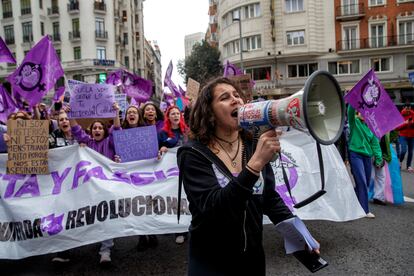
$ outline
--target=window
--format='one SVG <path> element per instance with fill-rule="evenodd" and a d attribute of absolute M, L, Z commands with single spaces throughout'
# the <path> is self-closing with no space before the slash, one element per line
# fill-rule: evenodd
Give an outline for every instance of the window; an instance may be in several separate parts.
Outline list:
<path fill-rule="evenodd" d="M 39 0 L 39 8 L 42 9 L 43 9 L 43 0 Z"/>
<path fill-rule="evenodd" d="M 31 4 L 30 0 L 22 0 L 20 1 L 21 9 L 21 15 L 30 14 L 31 14 Z"/>
<path fill-rule="evenodd" d="M 106 51 L 105 47 L 97 47 L 96 50 L 96 55 L 97 59 L 101 60 L 105 60 L 106 58 Z"/>
<path fill-rule="evenodd" d="M 80 35 L 79 18 L 74 18 L 76 19 L 72 19 L 72 23 L 73 37 L 75 38 L 79 38 L 80 36 Z"/>
<path fill-rule="evenodd" d="M 15 44 L 14 31 L 14 26 L 12 25 L 7 25 L 9 26 L 4 26 L 5 39 L 5 43 L 9 45 L 11 44 Z"/>
<path fill-rule="evenodd" d="M 342 50 L 350 50 L 359 48 L 359 44 L 357 40 L 357 35 L 358 31 L 357 30 L 357 26 L 347 26 L 343 28 L 343 35 Z"/>
<path fill-rule="evenodd" d="M 127 12 L 128 11 L 124 10 L 122 12 L 122 22 L 126 22 L 127 20 Z"/>
<path fill-rule="evenodd" d="M 353 15 L 358 14 L 358 0 L 342 0 L 342 15 L 346 16 L 349 15 Z"/>
<path fill-rule="evenodd" d="M 309 64 L 296 64 L 288 65 L 288 78 L 308 77 L 309 76 L 318 69 L 318 64 L 316 63 L 311 63 Z"/>
<path fill-rule="evenodd" d="M 261 16 L 261 13 L 260 4 L 258 3 L 254 4 L 252 4 L 245 6 L 241 8 L 242 10 L 242 19 L 252 18 Z"/>
<path fill-rule="evenodd" d="M 369 2 L 369 6 L 385 5 L 383 4 L 385 4 L 385 0 L 370 0 Z"/>
<path fill-rule="evenodd" d="M 261 36 L 259 35 L 255 35 L 257 36 L 254 36 L 243 38 L 243 43 L 244 49 L 242 50 L 247 50 L 247 51 L 259 49 L 261 48 Z"/>
<path fill-rule="evenodd" d="M 44 32 L 45 34 L 44 29 L 44 22 L 40 22 L 41 35 L 44 36 Z"/>
<path fill-rule="evenodd" d="M 13 17 L 12 8 L 12 1 L 10 0 L 3 0 L 2 2 L 3 18 L 9 18 Z"/>
<path fill-rule="evenodd" d="M 331 74 L 338 75 L 358 74 L 360 73 L 359 64 L 359 60 L 348 60 L 344 61 L 328 62 L 328 69 Z"/>
<path fill-rule="evenodd" d="M 95 23 L 95 27 L 97 32 L 100 33 L 104 33 L 105 31 L 105 26 L 104 19 L 102 18 L 96 18 Z"/>
<path fill-rule="evenodd" d="M 272 67 L 262 67 L 260 68 L 252 68 L 246 69 L 246 74 L 250 74 L 252 79 L 255 80 L 266 80 L 270 78 L 271 68 Z"/>
<path fill-rule="evenodd" d="M 379 58 L 371 58 L 371 67 L 377 72 L 387 72 L 391 71 L 390 64 L 390 58 L 388 57 L 385 58 L 383 57 Z"/>
<path fill-rule="evenodd" d="M 398 31 L 399 31 L 398 42 L 400 45 L 413 44 L 414 42 L 414 20 L 410 20 L 412 21 L 405 21 L 399 22 L 399 26 Z"/>
<path fill-rule="evenodd" d="M 61 60 L 61 49 L 56 49 L 56 53 L 59 59 L 60 62 Z"/>
<path fill-rule="evenodd" d="M 291 46 L 298 45 L 302 45 L 306 42 L 304 42 L 305 38 L 304 39 L 305 31 L 303 30 L 299 30 L 301 31 L 291 31 L 286 33 L 287 39 L 287 45 Z"/>
<path fill-rule="evenodd" d="M 22 23 L 23 38 L 23 42 L 29 42 L 33 41 L 32 28 L 32 22 L 24 22 L 26 23 Z"/>
<path fill-rule="evenodd" d="M 126 56 L 124 58 L 124 64 L 128 69 L 129 67 L 129 58 L 130 57 Z"/>
<path fill-rule="evenodd" d="M 406 58 L 406 69 L 409 70 L 414 70 L 414 55 L 407 55 Z"/>
<path fill-rule="evenodd" d="M 81 59 L 81 47 L 76 47 L 72 48 L 74 49 L 74 60 L 78 60 Z"/>
<path fill-rule="evenodd" d="M 123 44 L 126 45 L 128 44 L 128 33 L 123 33 Z"/>
<path fill-rule="evenodd" d="M 383 23 L 379 24 L 372 24 L 370 28 L 371 34 L 370 43 L 370 47 L 373 48 L 378 48 L 383 47 L 385 46 L 385 42 L 384 25 Z"/>
<path fill-rule="evenodd" d="M 285 10 L 287 13 L 303 11 L 304 9 L 303 4 L 303 0 L 285 0 Z"/>
<path fill-rule="evenodd" d="M 60 41 L 60 26 L 59 22 L 54 22 L 52 23 L 53 33 L 53 41 Z"/>

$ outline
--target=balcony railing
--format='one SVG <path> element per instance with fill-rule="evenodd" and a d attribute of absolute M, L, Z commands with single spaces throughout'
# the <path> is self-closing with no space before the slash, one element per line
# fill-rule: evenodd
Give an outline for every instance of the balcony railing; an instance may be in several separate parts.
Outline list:
<path fill-rule="evenodd" d="M 97 11 L 106 11 L 106 4 L 103 2 L 94 2 L 94 10 Z"/>
<path fill-rule="evenodd" d="M 72 2 L 67 5 L 68 12 L 79 12 L 79 2 Z"/>
<path fill-rule="evenodd" d="M 108 32 L 106 31 L 97 31 L 96 29 L 95 33 L 95 37 L 99 39 L 107 39 L 108 37 Z"/>
<path fill-rule="evenodd" d="M 5 38 L 5 42 L 7 45 L 11 45 L 15 44 L 15 38 L 13 37 L 11 38 Z"/>
<path fill-rule="evenodd" d="M 80 39 L 80 31 L 72 31 L 74 32 L 69 32 L 69 40 L 76 40 Z"/>
<path fill-rule="evenodd" d="M 33 36 L 31 35 L 23 35 L 23 42 L 33 42 Z"/>
<path fill-rule="evenodd" d="M 48 8 L 48 13 L 49 17 L 51 15 L 59 15 L 59 7 L 57 6 L 53 6 L 50 8 Z"/>
<path fill-rule="evenodd" d="M 28 8 L 22 8 L 21 11 L 21 15 L 31 14 L 31 8 L 30 7 Z"/>
<path fill-rule="evenodd" d="M 6 11 L 8 12 L 3 12 L 3 18 L 9 18 L 13 17 L 13 12 L 11 11 Z"/>
<path fill-rule="evenodd" d="M 337 42 L 337 51 L 346 51 L 362 49 L 371 49 L 389 47 L 395 46 L 414 45 L 414 34 L 405 34 L 407 35 L 371 37 L 361 39 L 341 40 Z"/>
<path fill-rule="evenodd" d="M 61 41 L 61 37 L 60 33 L 54 33 L 52 37 L 53 41 L 56 42 L 60 42 Z"/>
<path fill-rule="evenodd" d="M 336 12 L 336 18 L 338 19 L 353 18 L 357 17 L 361 17 L 365 15 L 365 8 L 363 3 L 358 3 L 360 4 L 354 4 L 341 6 L 337 7 Z"/>

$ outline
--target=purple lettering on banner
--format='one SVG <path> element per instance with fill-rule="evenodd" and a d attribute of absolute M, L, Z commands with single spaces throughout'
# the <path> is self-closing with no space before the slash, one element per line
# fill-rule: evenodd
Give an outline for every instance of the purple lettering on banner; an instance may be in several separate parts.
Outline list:
<path fill-rule="evenodd" d="M 8 180 L 9 182 L 7 185 L 6 190 L 4 196 L 5 200 L 7 198 L 10 198 L 14 193 L 15 186 L 17 181 L 25 179 L 25 175 L 18 175 L 20 174 L 14 175 L 7 175 L 7 174 L 3 176 L 3 180 Z"/>
<path fill-rule="evenodd" d="M 15 197 L 20 197 L 24 194 L 32 194 L 30 195 L 34 197 L 36 196 L 40 196 L 40 192 L 39 187 L 37 180 L 37 176 L 34 174 L 33 174 L 28 178 L 30 179 L 26 180 L 20 189 L 16 192 Z"/>
<path fill-rule="evenodd" d="M 66 168 L 62 174 L 62 176 L 59 176 L 59 172 L 57 171 L 55 171 L 51 172 L 52 180 L 53 178 L 54 186 L 52 192 L 52 194 L 59 194 L 61 191 L 61 186 L 64 180 L 67 176 L 71 169 L 69 166 L 68 168 Z"/>
<path fill-rule="evenodd" d="M 163 171 L 155 171 L 154 174 L 157 180 L 161 181 L 167 179 L 167 178 L 164 173 Z"/>
<path fill-rule="evenodd" d="M 132 184 L 137 185 L 146 185 L 151 183 L 154 182 L 155 179 L 152 172 L 139 172 L 141 173 L 136 172 L 135 173 L 131 173 L 130 175 L 132 183 Z M 146 175 L 148 176 L 145 176 Z"/>
<path fill-rule="evenodd" d="M 47 232 L 50 236 L 55 235 L 62 231 L 63 230 L 62 223 L 64 214 L 62 214 L 58 216 L 55 217 L 54 213 L 42 218 L 41 221 L 41 227 L 42 231 Z"/>
<path fill-rule="evenodd" d="M 288 179 L 291 190 L 296 186 L 298 179 L 298 175 L 295 164 L 284 154 L 282 153 L 280 158 L 283 163 L 285 169 L 287 169 Z M 281 182 L 277 183 L 276 190 L 279 194 L 283 200 L 287 207 L 288 206 L 292 211 L 292 206 L 296 203 L 296 199 L 292 196 L 292 199 L 290 196 L 286 185 L 283 181 L 283 177 Z M 280 163 L 276 166 L 281 175 L 281 170 Z"/>
<path fill-rule="evenodd" d="M 131 184 L 131 180 L 127 172 L 123 172 L 117 171 L 112 175 L 114 177 L 109 180 L 111 180 L 121 182 L 128 183 L 126 184 Z"/>
<path fill-rule="evenodd" d="M 72 188 L 73 189 L 77 188 L 79 185 L 79 178 L 85 175 L 87 171 L 86 169 L 80 170 L 82 166 L 87 166 L 93 163 L 89 162 L 90 161 L 80 161 L 76 166 L 74 175 L 73 179 Z"/>
<path fill-rule="evenodd" d="M 83 184 L 87 182 L 93 177 L 103 180 L 109 180 L 104 173 L 102 167 L 98 166 L 89 170 L 84 178 Z"/>
<path fill-rule="evenodd" d="M 167 177 L 178 176 L 179 176 L 179 168 L 177 167 L 173 167 L 175 168 L 171 168 L 167 170 Z"/>

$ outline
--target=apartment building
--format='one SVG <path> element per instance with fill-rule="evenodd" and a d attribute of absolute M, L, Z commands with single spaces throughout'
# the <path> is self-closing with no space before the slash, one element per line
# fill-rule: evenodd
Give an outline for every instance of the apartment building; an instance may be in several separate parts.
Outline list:
<path fill-rule="evenodd" d="M 185 52 L 185 57 L 186 57 L 190 56 L 194 45 L 198 43 L 201 44 L 202 40 L 206 39 L 205 38 L 205 34 L 202 32 L 199 32 L 191 34 L 185 36 L 184 40 Z"/>
<path fill-rule="evenodd" d="M 143 22 L 143 0 L 90 0 L 86 1 L 72 0 L 2 0 L 0 7 L 1 22 L 0 35 L 4 38 L 6 43 L 15 56 L 18 63 L 22 61 L 25 55 L 35 43 L 47 34 L 51 36 L 55 48 L 60 58 L 67 78 L 79 80 L 92 83 L 105 81 L 108 73 L 119 68 L 123 68 L 142 76 L 145 74 L 145 57 L 144 52 L 145 44 Z M 15 69 L 15 65 L 0 64 L 0 78 L 4 78 Z"/>
<path fill-rule="evenodd" d="M 153 81 L 153 100 L 158 101 L 162 98 L 163 89 L 162 78 L 161 55 L 157 41 L 149 41 L 145 40 L 145 56 L 146 54 L 145 61 L 146 61 L 144 78 Z"/>
<path fill-rule="evenodd" d="M 218 23 L 218 19 L 217 8 L 218 0 L 209 0 L 209 9 L 208 13 L 209 17 L 209 23 L 205 38 L 208 43 L 212 46 L 214 47 L 218 47 L 218 40 L 217 35 L 218 29 L 217 31 Z"/>

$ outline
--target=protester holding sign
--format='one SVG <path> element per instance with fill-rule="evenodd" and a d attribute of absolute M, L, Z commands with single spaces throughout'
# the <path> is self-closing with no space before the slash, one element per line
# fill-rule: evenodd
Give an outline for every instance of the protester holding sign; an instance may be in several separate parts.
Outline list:
<path fill-rule="evenodd" d="M 145 124 L 144 123 L 140 110 L 137 106 L 133 105 L 130 105 L 126 110 L 126 115 L 125 119 L 122 124 L 122 129 L 126 129 L 143 126 Z"/>
<path fill-rule="evenodd" d="M 156 125 L 157 131 L 158 132 L 160 132 L 164 125 L 164 117 L 162 111 L 152 102 L 146 102 L 141 108 L 141 112 L 143 115 L 143 117 L 145 125 Z"/>
<path fill-rule="evenodd" d="M 202 90 L 194 106 L 190 116 L 190 142 L 180 148 L 177 153 L 180 172 L 187 197 L 190 203 L 189 207 L 192 215 L 190 230 L 188 275 L 265 275 L 265 259 L 262 241 L 262 225 L 263 213 L 275 224 L 294 216 L 275 190 L 275 178 L 269 163 L 275 154 L 280 151 L 279 134 L 272 130 L 266 132 L 260 136 L 255 151 L 246 132 L 239 129 L 237 116 L 238 108 L 245 104 L 240 90 L 234 82 L 226 78 L 218 78 L 207 84 Z"/>
<path fill-rule="evenodd" d="M 72 133 L 69 119 L 66 112 L 62 110 L 59 112 L 58 119 L 58 129 L 54 130 L 49 136 L 49 148 L 54 148 L 66 146 L 75 144 L 77 142 L 76 141 Z"/>
<path fill-rule="evenodd" d="M 165 119 L 164 126 L 158 136 L 158 140 L 160 148 L 160 155 L 168 151 L 168 148 L 182 146 L 187 139 L 187 127 L 184 121 L 184 119 L 178 107 L 176 106 L 170 106 L 167 110 L 165 114 Z M 175 233 L 175 240 L 178 245 L 184 243 L 186 237 L 186 233 Z"/>
<path fill-rule="evenodd" d="M 379 168 L 384 165 L 381 149 L 378 140 L 365 123 L 364 120 L 360 114 L 357 115 L 355 110 L 350 104 L 348 107 L 348 118 L 350 134 L 349 141 L 349 148 L 351 171 L 355 181 L 355 192 L 360 203 L 366 214 L 366 218 L 375 218 L 375 215 L 369 212 L 368 199 L 368 187 L 371 179 L 372 165 L 372 157 L 374 157 L 374 165 Z"/>

